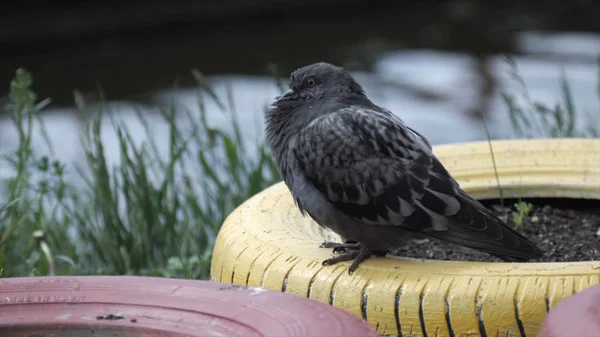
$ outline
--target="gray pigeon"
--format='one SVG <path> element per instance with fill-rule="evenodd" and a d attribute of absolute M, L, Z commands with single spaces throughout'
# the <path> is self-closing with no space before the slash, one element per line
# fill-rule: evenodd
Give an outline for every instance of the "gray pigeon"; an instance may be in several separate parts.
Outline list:
<path fill-rule="evenodd" d="M 542 252 L 530 241 L 511 228 L 463 190 L 432 152 L 431 145 L 425 137 L 404 124 L 401 119 L 389 111 L 371 102 L 360 85 L 342 68 L 326 63 L 316 63 L 296 70 L 290 76 L 289 89 L 283 96 L 277 97 L 266 113 L 266 128 L 267 141 L 277 163 L 279 171 L 301 213 L 307 214 L 320 225 L 330 229 L 342 237 L 343 243 L 323 242 L 320 247 L 333 248 L 334 256 L 324 261 L 323 266 L 353 260 L 348 270 L 350 274 L 370 255 L 383 255 L 403 246 L 412 238 L 431 237 L 469 247 L 498 257 L 506 261 L 518 262 L 542 256 Z"/>

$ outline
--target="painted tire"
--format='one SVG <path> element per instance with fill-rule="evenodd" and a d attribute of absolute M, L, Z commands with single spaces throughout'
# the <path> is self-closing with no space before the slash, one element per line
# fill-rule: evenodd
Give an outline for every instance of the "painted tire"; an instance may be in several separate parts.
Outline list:
<path fill-rule="evenodd" d="M 85 277 L 43 277 L 0 279 L 0 336 L 22 337 L 29 336 L 83 336 L 102 337 L 113 336 L 176 337 L 237 336 L 249 337 L 286 336 L 336 336 L 377 337 L 376 333 L 366 322 L 343 311 L 316 301 L 259 288 L 249 288 L 211 282 L 147 277 L 89 276 Z"/>
<path fill-rule="evenodd" d="M 383 257 L 367 259 L 351 276 L 347 274 L 348 263 L 340 263 L 333 266 L 322 266 L 320 262 L 332 255 L 330 249 L 317 248 L 322 240 L 340 240 L 337 235 L 321 228 L 310 219 L 300 216 L 285 185 L 279 183 L 254 196 L 238 208 L 226 219 L 216 241 L 211 268 L 211 278 L 216 281 L 242 285 L 261 286 L 318 300 L 346 310 L 365 319 L 381 334 L 409 336 L 536 336 L 547 313 L 555 304 L 570 295 L 600 282 L 600 261 L 569 263 L 501 263 L 438 261 Z M 500 180 L 505 197 L 558 197 L 600 199 L 600 139 L 549 139 L 545 140 L 527 140 L 493 141 L 493 148 Z M 480 199 L 497 197 L 496 180 L 488 142 L 436 146 L 435 153 L 467 192 Z"/>

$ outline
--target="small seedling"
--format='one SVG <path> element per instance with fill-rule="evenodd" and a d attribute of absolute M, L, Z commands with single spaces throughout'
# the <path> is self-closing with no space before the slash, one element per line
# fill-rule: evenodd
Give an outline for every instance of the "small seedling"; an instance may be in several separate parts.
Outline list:
<path fill-rule="evenodd" d="M 516 228 L 521 228 L 523 225 L 525 220 L 529 215 L 532 209 L 533 205 L 529 203 L 522 201 L 520 201 L 514 204 L 516 211 L 512 213 L 513 220 L 516 224 Z"/>

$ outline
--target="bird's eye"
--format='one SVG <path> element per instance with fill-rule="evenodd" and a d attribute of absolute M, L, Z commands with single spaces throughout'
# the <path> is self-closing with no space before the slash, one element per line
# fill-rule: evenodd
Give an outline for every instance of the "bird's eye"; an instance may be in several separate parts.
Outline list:
<path fill-rule="evenodd" d="M 316 81 L 312 78 L 311 78 L 307 80 L 307 83 L 308 87 L 312 87 L 311 88 L 316 86 Z"/>

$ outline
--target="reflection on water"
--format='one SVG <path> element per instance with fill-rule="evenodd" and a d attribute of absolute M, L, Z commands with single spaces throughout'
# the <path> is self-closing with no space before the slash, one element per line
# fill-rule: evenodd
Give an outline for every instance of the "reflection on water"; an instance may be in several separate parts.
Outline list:
<path fill-rule="evenodd" d="M 518 93 L 522 90 L 510 76 L 510 69 L 502 55 L 491 56 L 483 63 L 486 76 L 477 71 L 477 60 L 468 55 L 430 50 L 407 50 L 384 53 L 377 57 L 372 72 L 356 72 L 355 76 L 374 102 L 389 109 L 436 144 L 483 140 L 486 136 L 482 120 L 469 112 L 485 112 L 493 139 L 515 137 L 501 96 L 502 92 Z M 600 53 L 600 35 L 569 35 L 569 54 L 583 56 L 571 62 L 560 61 L 557 57 L 564 53 L 564 36 L 537 35 L 531 33 L 522 35 L 519 48 L 531 55 L 515 57 L 520 74 L 524 79 L 532 98 L 551 106 L 562 101 L 559 78 L 563 68 L 570 84 L 578 113 L 578 127 L 583 127 L 588 120 L 583 114 L 600 114 L 598 89 L 599 71 L 595 59 Z M 227 90 L 231 89 L 236 112 L 242 128 L 243 135 L 249 144 L 255 144 L 263 137 L 262 122 L 264 108 L 280 91 L 270 77 L 220 75 L 209 77 L 210 83 L 214 90 L 224 101 L 227 97 Z M 149 120 L 153 136 L 167 154 L 168 127 L 162 118 L 156 114 L 156 106 L 173 102 L 181 108 L 189 109 L 194 115 L 199 113 L 197 90 L 193 89 L 155 91 L 145 105 L 122 101 L 111 103 L 112 116 L 123 121 L 139 143 L 147 136 L 135 113 L 138 108 Z M 59 159 L 66 162 L 83 164 L 84 159 L 80 144 L 81 123 L 72 108 L 50 108 L 43 117 Z M 0 121 L 0 155 L 15 149 L 16 131 L 5 116 Z M 103 136 L 108 161 L 116 165 L 119 161 L 117 138 L 106 119 Z M 213 101 L 205 101 L 209 124 L 219 128 L 230 129 L 228 118 Z M 37 150 L 46 151 L 40 133 L 33 141 Z M 0 171 L 0 177 L 11 174 L 5 169 Z M 543 52 L 544 58 L 536 57 Z"/>

